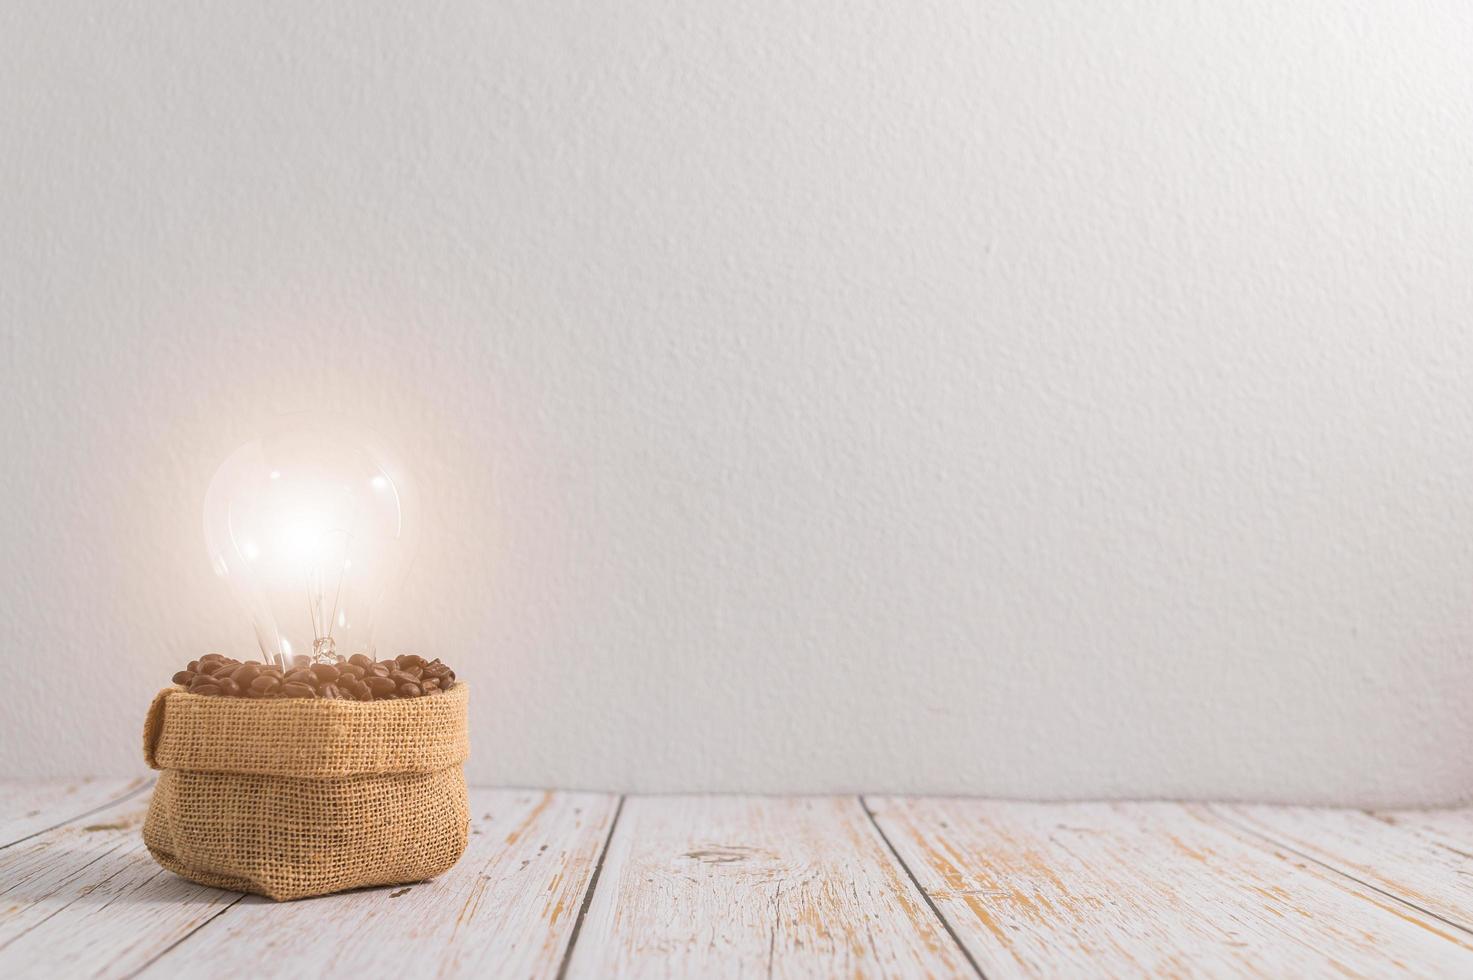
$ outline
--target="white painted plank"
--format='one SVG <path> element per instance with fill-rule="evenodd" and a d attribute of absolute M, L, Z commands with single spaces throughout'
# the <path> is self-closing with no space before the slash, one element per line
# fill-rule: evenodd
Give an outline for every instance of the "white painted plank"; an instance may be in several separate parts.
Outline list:
<path fill-rule="evenodd" d="M 143 846 L 140 830 L 148 804 L 147 792 L 0 850 L 0 977 L 126 977 L 236 900 L 237 894 L 195 885 L 160 869 Z"/>
<path fill-rule="evenodd" d="M 870 798 L 876 820 L 990 979 L 1024 976 L 1302 976 L 1331 974 L 1473 976 L 1473 936 L 1228 824 L 1205 807 L 1170 804 L 1090 804 L 1048 805 L 967 800 Z"/>
<path fill-rule="evenodd" d="M 617 806 L 617 797 L 599 794 L 473 789 L 471 842 L 458 865 L 435 880 L 409 886 L 366 890 L 279 905 L 251 895 L 152 965 L 144 976 L 256 977 L 274 975 L 309 977 L 432 976 L 555 977 Z"/>
<path fill-rule="evenodd" d="M 1473 813 L 1466 809 L 1430 811 L 1368 811 L 1294 807 L 1244 806 L 1221 806 L 1213 808 L 1226 818 L 1456 924 L 1473 931 Z"/>
<path fill-rule="evenodd" d="M 119 800 L 151 784 L 151 777 L 140 777 L 133 779 L 88 779 L 45 783 L 6 781 L 0 782 L 0 848 L 7 847 L 24 838 L 70 821 Z"/>
<path fill-rule="evenodd" d="M 855 798 L 636 797 L 627 799 L 570 962 L 569 977 L 728 977 L 756 975 L 810 977 L 873 975 L 957 977 L 973 973 L 964 955 L 906 876 Z"/>

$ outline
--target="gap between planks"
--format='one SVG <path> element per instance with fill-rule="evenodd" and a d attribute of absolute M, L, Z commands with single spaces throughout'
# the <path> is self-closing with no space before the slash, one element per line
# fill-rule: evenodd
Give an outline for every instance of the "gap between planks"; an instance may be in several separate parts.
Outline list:
<path fill-rule="evenodd" d="M 557 980 L 565 980 L 569 967 L 583 924 L 597 888 L 611 841 L 617 828 L 627 795 L 620 795 L 606 836 L 600 849 L 596 865 L 583 896 L 578 913 L 557 973 Z"/>
<path fill-rule="evenodd" d="M 1391 881 L 1360 866 L 1344 851 L 1333 859 L 1321 850 L 1298 840 L 1283 828 L 1265 827 L 1252 816 L 1271 813 L 1270 824 L 1300 813 L 1317 814 L 1321 821 L 1337 820 L 1371 821 L 1373 826 L 1396 827 L 1398 818 L 1411 822 L 1436 811 L 1379 812 L 1367 810 L 1316 810 L 1307 808 L 1212 804 L 1206 807 L 1221 820 L 1239 830 L 1349 879 L 1367 888 L 1463 932 L 1473 935 L 1473 916 L 1468 909 L 1460 909 L 1463 919 L 1456 918 L 1444 896 L 1425 896 L 1403 881 Z M 1469 854 L 1459 852 L 1465 861 Z M 1356 874 L 1346 868 L 1356 868 Z"/>
<path fill-rule="evenodd" d="M 1165 804 L 1175 806 L 1200 806 L 1239 831 L 1288 852 L 1418 912 L 1473 936 L 1473 904 L 1463 911 L 1462 920 L 1444 910 L 1449 903 L 1429 900 L 1407 885 L 1363 870 L 1345 852 L 1337 855 L 1300 842 L 1286 827 L 1295 818 L 1322 827 L 1325 822 L 1368 822 L 1389 837 L 1399 836 L 1388 828 L 1403 828 L 1450 814 L 1465 816 L 1473 812 L 1473 807 L 1455 807 L 1398 811 L 1291 805 L 1209 803 L 1201 804 Z M 961 945 L 949 919 L 942 913 L 878 821 L 867 797 L 860 795 L 860 801 L 876 829 L 938 917 Z M 1088 803 L 1022 804 L 1026 806 L 1056 806 L 1063 809 Z M 1467 821 L 1470 838 L 1465 845 L 1473 851 L 1473 819 Z M 1473 859 L 1473 854 L 1458 852 L 1463 857 Z M 1385 864 L 1385 858 L 1378 854 L 1378 863 Z M 957 802 L 977 799 L 962 797 Z M 1473 869 L 1461 872 L 1473 876 Z M 1441 846 L 1453 850 L 1446 842 Z"/>
<path fill-rule="evenodd" d="M 1467 891 L 1450 862 L 1439 864 L 1425 841 L 1412 839 L 1390 819 L 1340 810 L 1259 807 L 1258 820 L 1278 825 L 1249 835 L 1207 805 L 1130 803 L 1050 805 L 947 798 L 872 797 L 865 805 L 990 977 L 1093 973 L 1184 972 L 1211 976 L 1263 972 L 1291 975 L 1337 968 L 1382 973 L 1421 969 L 1425 974 L 1473 975 L 1473 947 L 1466 930 L 1442 931 L 1449 922 L 1403 896 L 1413 884 L 1464 913 Z M 1321 829 L 1328 836 L 1357 815 L 1374 833 L 1340 828 L 1323 852 L 1328 859 L 1300 858 L 1304 848 L 1280 844 L 1286 828 L 1311 837 Z M 1353 843 L 1386 887 L 1369 886 L 1343 868 Z M 1473 826 L 1466 811 L 1443 814 L 1442 833 L 1466 834 Z"/>
<path fill-rule="evenodd" d="M 568 977 L 739 976 L 974 976 L 977 971 L 875 827 L 857 796 L 705 796 L 630 796 L 607 850 L 604 866 L 568 966 Z"/>
<path fill-rule="evenodd" d="M 321 896 L 297 907 L 322 925 L 320 941 L 303 947 L 289 931 L 277 928 L 287 907 L 249 895 L 158 956 L 143 970 L 144 976 L 182 971 L 215 977 L 259 976 L 260 959 L 290 955 L 294 974 L 315 976 L 428 975 L 555 976 L 562 960 L 586 892 L 607 842 L 620 798 L 605 794 L 473 789 L 471 842 L 457 866 L 430 881 Z"/>
<path fill-rule="evenodd" d="M 953 925 L 937 906 L 932 896 L 917 878 L 914 871 L 904 859 L 879 823 L 865 798 L 861 795 L 857 798 L 872 826 L 896 861 L 905 871 L 913 887 L 921 895 L 934 917 L 943 927 L 973 970 L 981 980 L 986 980 L 986 976 L 970 950 L 957 933 Z"/>
<path fill-rule="evenodd" d="M 63 968 L 55 957 L 62 935 L 78 939 L 64 942 L 66 969 L 109 978 L 188 972 L 220 977 L 260 975 L 263 960 L 285 951 L 310 975 L 352 977 L 390 972 L 554 976 L 562 961 L 575 918 L 609 838 L 618 796 L 545 791 L 471 790 L 473 838 L 457 867 L 429 882 L 344 893 L 289 906 L 197 885 L 159 869 L 145 853 L 138 833 L 146 806 L 136 790 L 115 798 L 110 807 L 79 814 L 3 854 L 4 884 L 13 886 L 10 908 L 0 912 L 0 976 L 15 968 L 22 976 L 44 963 Z M 284 916 L 297 923 L 315 919 L 330 927 L 306 947 L 293 941 L 292 930 L 279 928 Z M 81 820 L 92 812 L 105 812 L 97 828 L 82 828 Z"/>
<path fill-rule="evenodd" d="M 167 946 L 158 953 L 137 968 L 123 975 L 123 980 L 132 980 L 154 966 L 158 961 L 232 909 L 246 897 L 246 893 L 242 893 L 214 914 Z"/>
<path fill-rule="evenodd" d="M 48 823 L 42 808 L 38 808 L 17 818 L 6 821 L 6 830 L 15 830 L 20 835 L 0 843 L 1 851 L 124 802 L 150 789 L 156 781 L 154 777 L 146 776 L 126 781 L 118 780 L 116 788 L 104 789 L 111 781 L 93 787 L 91 779 L 67 784 L 61 792 L 62 799 L 81 790 L 85 808 L 55 822 Z M 12 784 L 11 791 L 47 794 L 51 784 Z M 61 801 L 43 800 L 45 807 L 58 806 Z M 87 793 L 88 788 L 94 788 L 101 793 Z"/>

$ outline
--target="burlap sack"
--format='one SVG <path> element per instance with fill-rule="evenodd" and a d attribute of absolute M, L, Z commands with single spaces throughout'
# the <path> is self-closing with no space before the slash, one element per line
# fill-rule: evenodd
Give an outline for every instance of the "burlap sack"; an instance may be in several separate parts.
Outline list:
<path fill-rule="evenodd" d="M 149 766 L 161 771 L 143 829 L 144 842 L 164 868 L 202 884 L 289 900 L 361 887 L 421 881 L 447 870 L 458 860 L 467 843 L 469 812 L 462 764 L 468 755 L 467 686 L 462 682 L 443 695 L 379 702 L 295 699 L 265 701 L 190 694 L 176 687 L 159 692 L 149 709 L 144 732 L 144 753 Z"/>

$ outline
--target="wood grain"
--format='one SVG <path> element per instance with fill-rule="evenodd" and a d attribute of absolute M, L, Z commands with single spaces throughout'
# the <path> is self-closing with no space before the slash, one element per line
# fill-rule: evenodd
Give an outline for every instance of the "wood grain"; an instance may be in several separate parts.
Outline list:
<path fill-rule="evenodd" d="M 1473 975 L 1473 810 L 1374 812 L 1236 805 L 1116 804 L 1049 805 L 962 800 L 870 798 L 875 822 L 853 798 L 649 797 L 626 800 L 601 794 L 472 790 L 472 843 L 458 867 L 435 881 L 281 904 L 198 886 L 158 869 L 140 843 L 147 784 L 123 780 L 49 785 L 1 784 L 0 843 L 0 976 L 502 976 L 649 976 L 975 976 L 958 937 L 987 976 Z"/>
<path fill-rule="evenodd" d="M 66 782 L 44 783 L 0 781 L 0 848 L 7 847 L 22 839 L 72 820 L 138 792 L 153 783 L 150 777 L 140 777 L 133 779 L 78 780 Z"/>
<path fill-rule="evenodd" d="M 1254 806 L 1218 806 L 1213 809 L 1228 820 L 1400 898 L 1467 930 L 1473 931 L 1473 813 L 1465 809 L 1426 811 L 1369 811 L 1317 808 Z"/>
<path fill-rule="evenodd" d="M 396 888 L 371 889 L 281 905 L 251 896 L 153 965 L 144 976 L 190 975 L 216 977 L 260 976 L 264 970 L 308 977 L 423 976 L 552 977 L 558 973 L 584 895 L 605 842 L 619 798 L 603 794 L 471 790 L 472 830 L 467 852 L 452 870 L 432 881 Z"/>
<path fill-rule="evenodd" d="M 1064 806 L 964 800 L 869 798 L 877 821 L 989 978 L 1076 975 L 1306 976 L 1327 974 L 1456 976 L 1473 974 L 1473 936 L 1229 824 L 1206 807 L 1171 804 L 1076 804 Z"/>
<path fill-rule="evenodd" d="M 646 797 L 627 799 L 570 963 L 570 977 L 880 976 L 961 976 L 973 973 L 963 953 L 907 877 L 854 798 Z"/>
<path fill-rule="evenodd" d="M 0 975 L 11 977 L 45 977 L 66 976 L 125 977 L 137 970 L 238 899 L 238 895 L 196 885 L 162 870 L 145 850 L 139 833 L 148 803 L 148 794 L 141 794 L 0 850 Z"/>

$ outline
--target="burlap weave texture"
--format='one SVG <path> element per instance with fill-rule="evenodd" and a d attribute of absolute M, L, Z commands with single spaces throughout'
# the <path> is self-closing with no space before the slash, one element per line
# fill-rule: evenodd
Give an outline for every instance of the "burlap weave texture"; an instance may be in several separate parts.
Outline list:
<path fill-rule="evenodd" d="M 191 695 L 175 687 L 159 692 L 150 707 L 144 731 L 144 755 L 150 766 L 161 771 L 142 834 L 150 852 L 163 867 L 199 883 L 289 900 L 366 886 L 409 883 L 435 876 L 455 864 L 467 844 L 469 813 L 462 764 L 468 755 L 467 686 L 463 682 L 444 695 L 372 703 L 310 699 L 256 700 Z"/>

